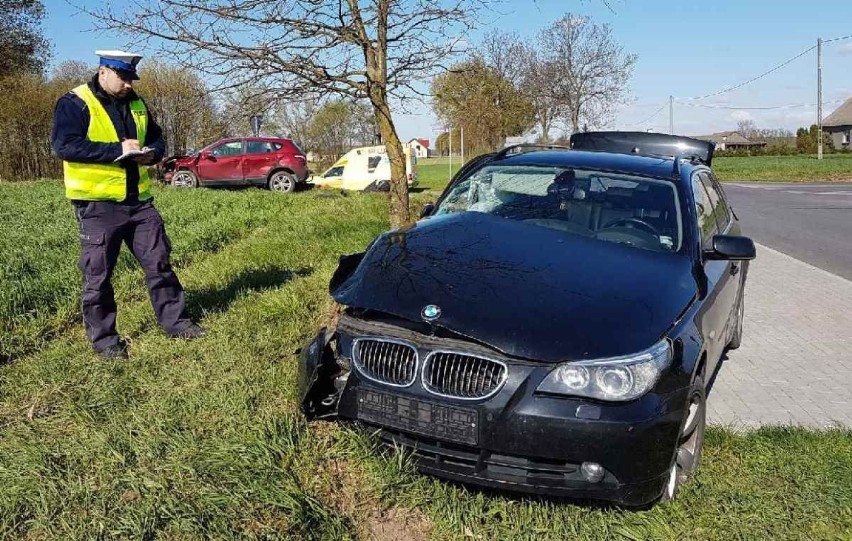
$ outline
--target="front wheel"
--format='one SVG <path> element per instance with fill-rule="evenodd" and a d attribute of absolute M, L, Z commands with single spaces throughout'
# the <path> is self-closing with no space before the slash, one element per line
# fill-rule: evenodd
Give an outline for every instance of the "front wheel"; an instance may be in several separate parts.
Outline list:
<path fill-rule="evenodd" d="M 269 191 L 288 193 L 295 191 L 297 183 L 296 177 L 288 172 L 280 171 L 273 174 L 268 181 L 268 187 Z"/>
<path fill-rule="evenodd" d="M 689 395 L 689 400 L 682 429 L 679 436 L 674 459 L 670 469 L 667 482 L 660 499 L 664 502 L 674 500 L 680 488 L 687 480 L 689 476 L 697 470 L 700 461 L 706 423 L 706 398 L 703 378 L 697 376 Z"/>
<path fill-rule="evenodd" d="M 175 173 L 172 179 L 172 184 L 174 187 L 193 188 L 198 187 L 198 179 L 192 172 L 183 170 Z"/>

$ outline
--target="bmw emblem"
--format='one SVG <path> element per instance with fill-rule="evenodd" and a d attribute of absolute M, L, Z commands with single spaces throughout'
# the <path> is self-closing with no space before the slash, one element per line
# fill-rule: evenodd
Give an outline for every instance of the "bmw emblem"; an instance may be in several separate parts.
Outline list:
<path fill-rule="evenodd" d="M 441 310 L 439 306 L 430 304 L 431 305 L 427 305 L 422 309 L 421 314 L 422 319 L 428 322 L 436 320 L 441 316 Z"/>

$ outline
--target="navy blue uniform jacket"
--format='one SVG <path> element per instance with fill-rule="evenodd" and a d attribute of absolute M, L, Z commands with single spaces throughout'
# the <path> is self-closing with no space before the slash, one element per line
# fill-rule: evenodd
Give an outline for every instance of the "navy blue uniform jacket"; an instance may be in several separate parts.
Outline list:
<path fill-rule="evenodd" d="M 68 92 L 58 100 L 54 110 L 54 119 L 51 137 L 53 151 L 61 160 L 85 163 L 111 163 L 123 153 L 121 143 L 109 143 L 91 142 L 86 139 L 90 118 L 90 114 L 84 101 L 72 92 Z M 99 86 L 97 73 L 88 84 L 105 109 L 112 120 L 120 140 L 137 138 L 136 128 L 129 107 L 130 101 L 138 97 L 133 91 L 124 99 L 113 99 Z M 161 127 L 155 122 L 149 108 L 145 141 L 140 141 L 140 147 L 147 146 L 154 149 L 154 159 L 157 164 L 163 157 L 166 149 Z M 139 164 L 132 160 L 124 160 L 121 165 L 126 169 L 127 187 L 127 201 L 136 201 L 138 196 Z"/>

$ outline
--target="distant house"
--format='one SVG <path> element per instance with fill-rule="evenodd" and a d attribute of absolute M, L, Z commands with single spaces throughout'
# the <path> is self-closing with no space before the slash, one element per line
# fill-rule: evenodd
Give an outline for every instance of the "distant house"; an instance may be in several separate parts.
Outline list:
<path fill-rule="evenodd" d="M 751 150 L 765 147 L 767 143 L 764 141 L 752 141 L 746 138 L 736 131 L 725 131 L 707 135 L 696 136 L 693 138 L 715 143 L 715 151 L 720 151 Z"/>
<path fill-rule="evenodd" d="M 832 138 L 835 149 L 847 149 L 852 148 L 852 98 L 848 98 L 842 105 L 823 120 L 822 125 L 823 131 L 828 133 Z"/>
<path fill-rule="evenodd" d="M 414 153 L 418 158 L 425 158 L 431 156 L 430 142 L 428 139 L 424 139 L 414 138 L 407 143 L 409 147 Z"/>

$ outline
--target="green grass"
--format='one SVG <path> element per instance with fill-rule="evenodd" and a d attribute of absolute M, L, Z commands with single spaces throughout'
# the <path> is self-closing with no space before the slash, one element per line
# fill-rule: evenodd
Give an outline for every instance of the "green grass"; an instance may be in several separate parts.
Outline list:
<path fill-rule="evenodd" d="M 459 158 L 453 158 L 452 165 L 447 158 L 428 158 L 419 160 L 417 166 L 418 190 L 426 190 L 436 198 L 448 183 L 451 177 L 461 166 L 461 162 Z"/>
<path fill-rule="evenodd" d="M 713 169 L 722 181 L 826 182 L 837 181 L 852 181 L 852 153 L 825 154 L 823 160 L 817 160 L 815 156 L 798 155 L 792 156 L 716 157 L 713 161 Z M 449 180 L 448 172 L 449 166 L 448 157 L 421 159 L 417 165 L 418 177 L 421 182 L 420 187 L 440 192 Z M 460 166 L 460 158 L 453 157 L 453 172 Z"/>
<path fill-rule="evenodd" d="M 821 182 L 825 181 L 852 180 L 852 153 L 841 153 L 837 154 L 825 154 L 823 160 L 817 160 L 815 156 L 798 155 L 790 156 L 719 157 L 713 159 L 713 169 L 721 180 L 730 181 L 742 180 L 755 181 Z"/>
<path fill-rule="evenodd" d="M 142 274 L 129 256 L 123 255 L 115 275 L 120 333 L 131 340 L 131 362 L 103 362 L 92 354 L 80 326 L 75 223 L 57 182 L 0 185 L 0 267 L 3 281 L 0 287 L 0 342 L 6 362 L 0 365 L 0 537 L 14 539 L 183 539 L 280 538 L 303 539 L 389 538 L 389 532 L 415 539 L 852 539 L 852 433 L 846 429 L 820 432 L 781 428 L 738 434 L 719 429 L 709 430 L 702 469 L 677 502 L 637 512 L 475 491 L 419 475 L 404 454 L 380 454 L 369 437 L 333 423 L 305 422 L 296 405 L 296 351 L 333 312 L 326 286 L 340 254 L 361 250 L 386 225 L 384 196 L 312 191 L 283 196 L 259 190 L 156 190 L 156 204 L 164 216 L 174 248 L 173 257 L 192 311 L 212 333 L 200 342 L 168 341 L 157 327 L 145 293 Z M 431 191 L 414 195 L 417 205 L 435 196 Z M 436 190 L 443 173 L 433 171 Z"/>

